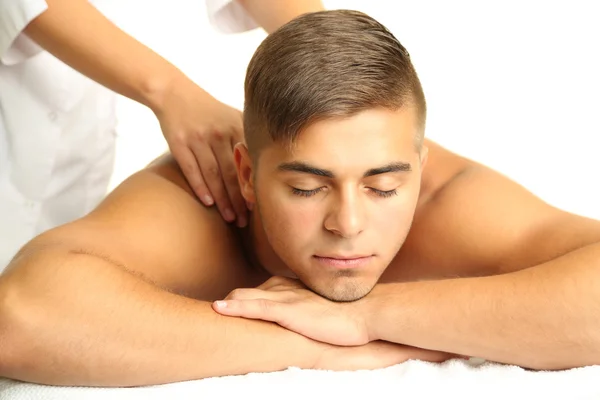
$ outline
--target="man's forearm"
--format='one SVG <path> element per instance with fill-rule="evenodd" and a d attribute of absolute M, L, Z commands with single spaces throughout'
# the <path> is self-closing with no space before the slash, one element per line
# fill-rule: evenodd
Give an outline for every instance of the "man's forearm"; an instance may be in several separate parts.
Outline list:
<path fill-rule="evenodd" d="M 132 386 L 155 384 L 217 376 L 281 370 L 289 366 L 311 367 L 320 354 L 323 345 L 271 323 L 220 316 L 213 311 L 209 303 L 186 298 L 161 290 L 111 263 L 94 256 L 69 254 L 45 250 L 44 254 L 26 254 L 0 278 L 1 307 L 0 312 L 0 337 L 4 342 L 0 345 L 1 375 L 14 379 L 54 385 Z"/>
<path fill-rule="evenodd" d="M 368 323 L 372 338 L 450 352 L 537 369 L 562 369 L 600 363 L 600 243 L 580 249 L 541 265 L 508 274 L 485 277 L 467 278 L 379 285 L 364 300 L 372 318 Z"/>
<path fill-rule="evenodd" d="M 178 69 L 159 55 L 121 30 L 106 18 L 92 5 L 86 0 L 47 0 L 48 9 L 27 26 L 25 33 L 46 50 L 71 67 L 113 91 L 146 105 L 156 110 L 160 105 L 162 93 L 170 84 L 178 79 L 187 79 Z"/>

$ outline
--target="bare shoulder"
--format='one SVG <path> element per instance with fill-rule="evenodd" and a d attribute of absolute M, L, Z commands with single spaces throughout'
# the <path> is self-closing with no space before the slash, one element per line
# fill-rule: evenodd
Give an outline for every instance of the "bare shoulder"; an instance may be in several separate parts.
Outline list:
<path fill-rule="evenodd" d="M 80 252 L 104 258 L 153 283 L 162 288 L 191 297 L 209 300 L 225 295 L 234 288 L 246 286 L 253 277 L 245 259 L 238 229 L 224 222 L 215 208 L 207 208 L 196 199 L 176 163 L 170 155 L 165 155 L 143 170 L 131 176 L 120 185 L 92 212 L 83 218 L 52 230 L 35 239 L 31 245 L 41 248 L 48 245 L 64 247 L 70 252 Z"/>
<path fill-rule="evenodd" d="M 575 249 L 600 241 L 600 222 L 560 210 L 548 204 L 514 181 L 483 165 L 464 158 L 429 141 L 430 157 L 423 174 L 423 190 L 411 230 L 389 273 L 399 279 L 435 279 L 445 277 L 488 275 L 513 271 L 533 266 L 555 258 Z"/>

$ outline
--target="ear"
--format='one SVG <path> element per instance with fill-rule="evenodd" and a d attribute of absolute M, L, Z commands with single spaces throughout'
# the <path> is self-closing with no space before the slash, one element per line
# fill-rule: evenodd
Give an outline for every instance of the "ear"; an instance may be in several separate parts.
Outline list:
<path fill-rule="evenodd" d="M 421 149 L 420 156 L 421 166 L 421 170 L 423 170 L 427 162 L 428 158 L 428 154 L 429 150 L 427 146 L 424 144 L 423 144 Z"/>
<path fill-rule="evenodd" d="M 234 161 L 236 166 L 238 181 L 242 195 L 246 201 L 248 207 L 251 211 L 256 200 L 253 183 L 253 164 L 247 147 L 244 143 L 240 142 L 234 146 Z"/>

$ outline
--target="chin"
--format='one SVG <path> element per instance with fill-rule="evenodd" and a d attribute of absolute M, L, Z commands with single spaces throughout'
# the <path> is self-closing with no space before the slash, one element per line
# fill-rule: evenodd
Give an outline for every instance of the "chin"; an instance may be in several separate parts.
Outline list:
<path fill-rule="evenodd" d="M 341 277 L 343 278 L 338 278 L 326 285 L 308 285 L 314 292 L 327 299 L 336 302 L 353 302 L 361 299 L 370 293 L 375 284 L 358 279 L 347 278 Z"/>

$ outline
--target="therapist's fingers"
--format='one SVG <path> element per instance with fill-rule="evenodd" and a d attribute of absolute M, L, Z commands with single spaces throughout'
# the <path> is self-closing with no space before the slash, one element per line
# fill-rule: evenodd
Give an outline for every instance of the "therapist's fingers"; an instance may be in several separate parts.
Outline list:
<path fill-rule="evenodd" d="M 225 185 L 225 189 L 228 194 L 231 205 L 232 204 L 236 217 L 237 224 L 240 228 L 246 226 L 247 222 L 247 209 L 245 201 L 242 195 L 239 183 L 237 178 L 237 174 L 233 157 L 233 150 L 230 141 L 221 141 L 213 144 L 213 150 L 221 171 L 222 179 Z"/>
<path fill-rule="evenodd" d="M 178 163 L 190 186 L 199 199 L 207 206 L 211 206 L 214 204 L 214 200 L 204 180 L 198 164 L 197 159 L 193 152 L 187 147 L 182 145 L 174 148 L 171 150 L 173 155 Z"/>
<path fill-rule="evenodd" d="M 202 176 L 207 187 L 224 220 L 231 222 L 235 220 L 235 214 L 223 181 L 221 169 L 210 146 L 200 142 L 191 143 L 191 148 L 201 171 Z"/>

